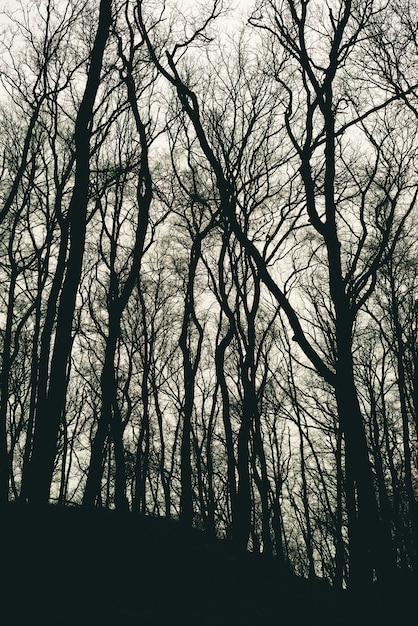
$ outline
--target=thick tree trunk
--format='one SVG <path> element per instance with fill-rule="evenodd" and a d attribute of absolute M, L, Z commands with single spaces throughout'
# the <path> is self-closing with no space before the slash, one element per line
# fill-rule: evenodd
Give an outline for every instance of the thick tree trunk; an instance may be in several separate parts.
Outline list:
<path fill-rule="evenodd" d="M 336 503 L 335 524 L 336 528 L 335 545 L 335 569 L 333 583 L 335 587 L 341 589 L 343 585 L 345 565 L 345 552 L 343 534 L 343 500 L 344 478 L 342 450 L 343 438 L 341 428 L 337 425 L 336 432 L 337 441 L 336 444 L 336 480 L 337 484 L 336 491 Z"/>
<path fill-rule="evenodd" d="M 4 505 L 8 501 L 9 483 L 9 465 L 7 435 L 7 408 L 9 393 L 9 378 L 12 361 L 11 359 L 12 337 L 12 333 L 15 292 L 16 283 L 18 274 L 16 265 L 14 266 L 11 273 L 8 294 L 6 322 L 4 333 L 1 360 L 0 391 L 0 507 Z"/>
<path fill-rule="evenodd" d="M 238 487 L 236 503 L 236 517 L 233 528 L 234 534 L 233 538 L 238 548 L 246 550 L 252 526 L 251 514 L 252 504 L 250 471 L 249 462 L 250 458 L 249 447 L 251 427 L 251 416 L 248 406 L 243 405 L 240 428 L 238 434 L 238 456 L 237 460 L 238 480 Z"/>
<path fill-rule="evenodd" d="M 345 332 L 339 332 L 337 376 L 335 391 L 339 416 L 345 443 L 345 482 L 349 531 L 349 545 L 350 583 L 353 587 L 361 586 L 372 581 L 374 577 L 385 578 L 390 570 L 390 544 L 385 536 L 379 512 L 371 464 L 369 458 L 367 440 L 353 375 L 353 361 L 351 351 L 351 330 L 349 326 Z"/>
<path fill-rule="evenodd" d="M 194 389 L 194 378 L 191 372 L 192 368 L 189 362 L 184 362 L 185 388 L 185 398 L 183 414 L 181 446 L 180 453 L 180 476 L 181 484 L 180 507 L 180 518 L 181 522 L 190 527 L 193 521 L 193 497 L 192 476 L 191 453 L 191 420 L 193 407 Z"/>
<path fill-rule="evenodd" d="M 77 116 L 75 128 L 76 164 L 75 181 L 68 216 L 70 239 L 70 246 L 65 276 L 59 304 L 48 394 L 44 402 L 38 405 L 34 434 L 33 450 L 30 470 L 30 500 L 38 505 L 48 503 L 57 449 L 58 433 L 65 405 L 68 367 L 72 342 L 72 324 L 77 290 L 80 280 L 85 241 L 87 208 L 89 192 L 89 169 L 90 135 L 94 104 L 100 80 L 104 52 L 111 22 L 111 0 L 101 0 L 100 7 L 99 22 L 92 53 L 85 91 Z"/>
<path fill-rule="evenodd" d="M 36 427 L 42 417 L 42 408 L 46 405 L 48 382 L 50 367 L 51 339 L 53 332 L 60 292 L 64 278 L 69 234 L 69 226 L 68 219 L 64 219 L 61 214 L 62 192 L 63 188 L 61 185 L 55 200 L 55 211 L 60 214 L 60 238 L 59 249 L 55 272 L 47 302 L 45 318 L 40 336 L 39 349 L 39 357 L 37 367 L 33 370 L 31 400 L 29 411 L 30 421 L 30 428 L 27 433 L 25 448 L 21 493 L 20 498 L 24 501 L 31 498 L 32 482 L 35 478 L 31 464 L 34 435 Z"/>

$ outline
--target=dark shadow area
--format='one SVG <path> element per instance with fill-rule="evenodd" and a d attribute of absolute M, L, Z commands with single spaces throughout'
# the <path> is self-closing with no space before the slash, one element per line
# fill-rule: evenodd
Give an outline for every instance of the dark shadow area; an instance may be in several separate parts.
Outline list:
<path fill-rule="evenodd" d="M 183 528 L 180 524 L 166 520 L 105 511 L 50 507 L 36 510 L 26 506 L 10 505 L 2 515 L 1 602 L 0 623 L 6 625 L 53 624 L 57 626 L 134 625 L 259 626 L 271 624 L 284 625 L 349 626 L 411 623 L 409 610 L 416 594 L 416 580 L 400 581 L 384 589 L 376 586 L 355 595 L 345 591 L 335 591 L 322 581 L 307 581 L 280 570 L 275 560 L 236 552 L 228 541 L 209 539 L 203 532 Z"/>

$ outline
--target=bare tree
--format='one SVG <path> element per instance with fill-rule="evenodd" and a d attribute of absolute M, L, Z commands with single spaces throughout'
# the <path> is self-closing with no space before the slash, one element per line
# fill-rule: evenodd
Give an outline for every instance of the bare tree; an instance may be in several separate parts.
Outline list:
<path fill-rule="evenodd" d="M 65 267 L 65 273 L 58 306 L 54 347 L 51 359 L 50 375 L 47 396 L 43 402 L 38 401 L 30 469 L 30 501 L 41 504 L 48 501 L 55 460 L 58 431 L 64 408 L 69 356 L 71 351 L 72 337 L 71 331 L 77 290 L 80 279 L 85 241 L 87 208 L 89 197 L 89 170 L 90 140 L 94 104 L 99 86 L 104 53 L 111 23 L 111 0 L 101 0 L 97 31 L 91 55 L 84 94 L 77 115 L 74 132 L 75 154 L 75 179 L 73 192 L 68 211 L 69 249 Z"/>

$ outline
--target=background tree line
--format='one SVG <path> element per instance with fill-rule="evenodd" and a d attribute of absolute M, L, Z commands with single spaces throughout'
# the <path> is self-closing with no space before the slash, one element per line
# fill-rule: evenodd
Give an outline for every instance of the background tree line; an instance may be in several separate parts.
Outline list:
<path fill-rule="evenodd" d="M 418 52 L 415 5 L 402 0 L 387 6 L 375 1 L 261 0 L 241 19 L 219 0 L 210 6 L 128 0 L 24 2 L 3 16 L 1 62 L 0 299 L 0 500 L 3 506 L 10 500 L 106 507 L 178 519 L 277 559 L 300 575 L 327 578 L 338 587 L 389 578 L 396 570 L 417 571 L 418 318 L 416 272 Z"/>

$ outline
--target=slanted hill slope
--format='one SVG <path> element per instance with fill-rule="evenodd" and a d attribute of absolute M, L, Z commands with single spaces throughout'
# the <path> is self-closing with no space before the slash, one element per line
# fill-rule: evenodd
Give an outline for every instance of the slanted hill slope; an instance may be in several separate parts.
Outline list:
<path fill-rule="evenodd" d="M 412 592 L 404 587 L 393 588 L 389 595 L 376 587 L 357 597 L 345 592 L 332 590 L 324 583 L 307 581 L 281 571 L 275 560 L 234 551 L 229 542 L 211 539 L 203 532 L 184 528 L 176 522 L 100 510 L 88 512 L 82 509 L 50 507 L 37 511 L 28 506 L 10 505 L 2 515 L 1 534 L 1 593 L 0 624 L 7 626 L 29 625 L 58 626 L 275 626 L 328 626 L 402 624 L 407 622 L 407 602 Z"/>

